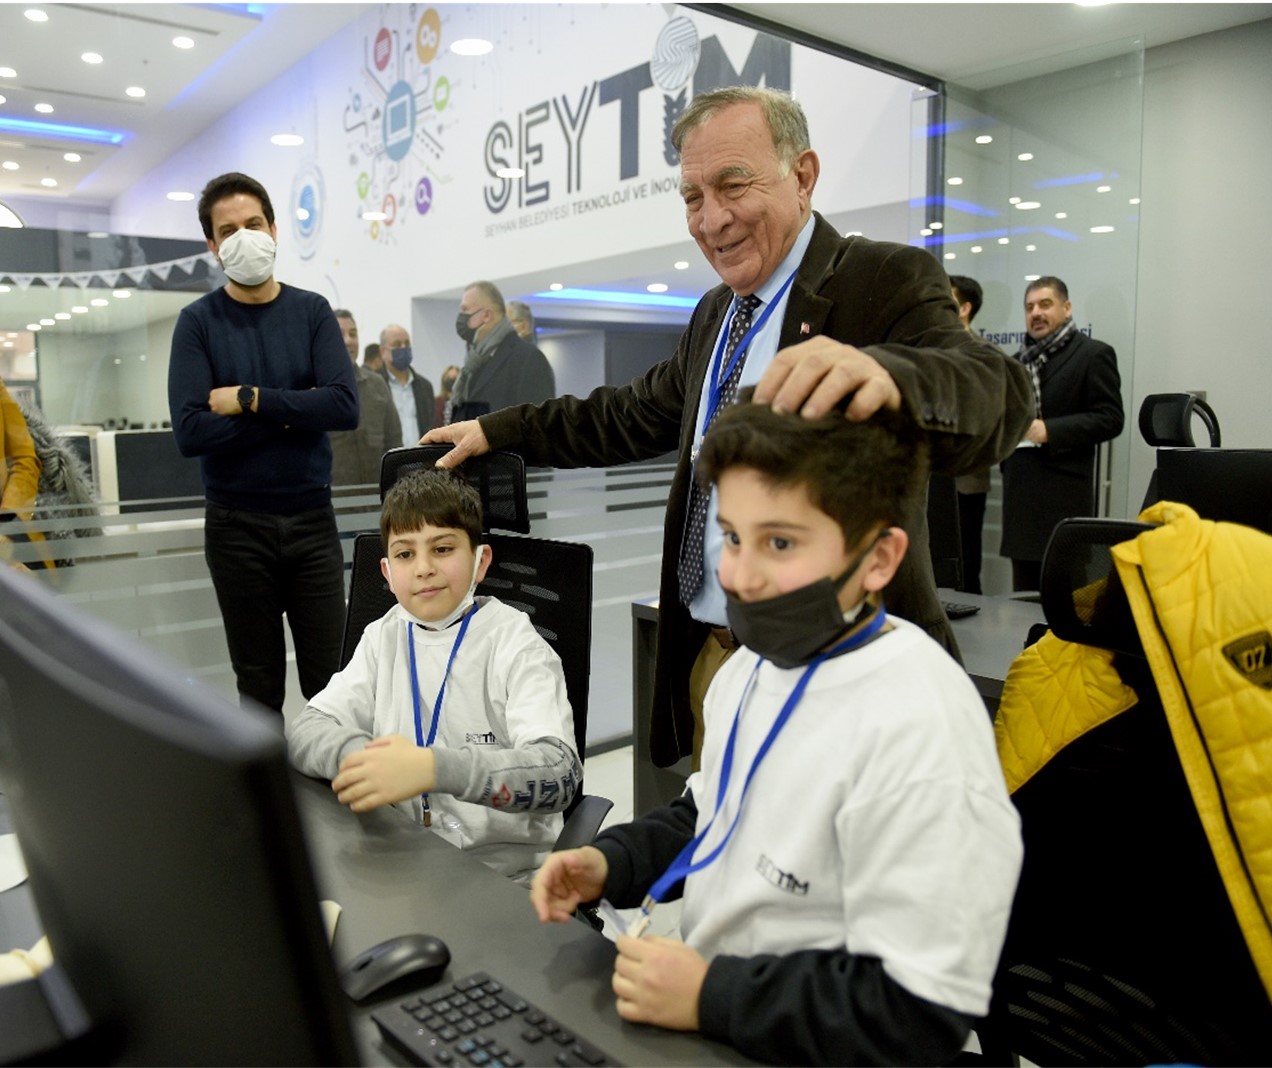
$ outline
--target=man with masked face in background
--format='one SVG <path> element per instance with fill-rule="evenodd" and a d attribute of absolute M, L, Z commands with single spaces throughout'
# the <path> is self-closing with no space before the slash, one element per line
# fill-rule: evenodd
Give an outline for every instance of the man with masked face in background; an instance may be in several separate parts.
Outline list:
<path fill-rule="evenodd" d="M 227 173 L 207 183 L 197 209 L 209 250 L 218 255 L 227 283 L 182 310 L 174 329 L 169 374 L 169 400 L 174 437 L 183 456 L 199 456 L 206 497 L 205 555 L 220 607 L 240 699 L 250 698 L 281 713 L 285 697 L 286 655 L 282 618 L 285 614 L 292 633 L 300 686 L 307 698 L 321 690 L 338 666 L 344 615 L 343 556 L 331 500 L 332 455 L 327 431 L 356 429 L 359 413 L 355 374 L 330 304 L 320 295 L 280 283 L 274 277 L 277 230 L 269 195 L 259 182 L 241 173 Z"/>
<path fill-rule="evenodd" d="M 381 371 L 388 383 L 401 423 L 403 442 L 413 444 L 434 425 L 435 400 L 433 387 L 429 380 L 412 369 L 413 355 L 409 334 L 400 324 L 389 324 L 380 333 L 380 346 L 382 361 Z"/>

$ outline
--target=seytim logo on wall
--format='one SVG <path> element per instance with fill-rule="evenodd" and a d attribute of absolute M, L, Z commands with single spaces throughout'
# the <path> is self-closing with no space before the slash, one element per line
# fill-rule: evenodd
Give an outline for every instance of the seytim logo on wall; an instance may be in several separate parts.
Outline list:
<path fill-rule="evenodd" d="M 715 35 L 700 39 L 694 21 L 679 15 L 668 21 L 659 34 L 649 61 L 523 108 L 512 119 L 493 122 L 484 141 L 485 168 L 492 181 L 483 188 L 484 202 L 490 214 L 499 215 L 509 209 L 540 208 L 486 227 L 489 235 L 607 208 L 658 192 L 675 191 L 676 178 L 640 182 L 640 175 L 649 162 L 640 158 L 640 131 L 655 122 L 662 128 L 663 153 L 658 166 L 675 166 L 679 161 L 670 140 L 672 128 L 692 96 L 726 85 L 761 85 L 789 91 L 791 87 L 791 42 L 757 32 L 740 71 L 734 66 Z M 618 159 L 595 159 L 587 154 L 587 133 L 591 123 L 616 122 L 619 127 Z M 499 170 L 523 170 L 523 178 L 499 177 Z"/>

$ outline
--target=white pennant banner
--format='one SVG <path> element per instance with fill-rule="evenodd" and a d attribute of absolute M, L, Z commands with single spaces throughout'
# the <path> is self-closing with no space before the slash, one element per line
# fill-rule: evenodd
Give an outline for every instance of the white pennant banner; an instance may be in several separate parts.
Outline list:
<path fill-rule="evenodd" d="M 24 291 L 36 282 L 51 288 L 57 288 L 68 280 L 81 289 L 89 288 L 96 282 L 101 282 L 105 288 L 117 288 L 121 277 L 125 277 L 135 285 L 141 285 L 147 274 L 152 273 L 165 282 L 175 267 L 187 274 L 193 275 L 201 262 L 211 267 L 218 266 L 213 253 L 207 252 L 195 256 L 145 265 L 88 272 L 50 273 L 26 273 L 22 274 L 0 271 L 0 278 L 8 277 Z"/>

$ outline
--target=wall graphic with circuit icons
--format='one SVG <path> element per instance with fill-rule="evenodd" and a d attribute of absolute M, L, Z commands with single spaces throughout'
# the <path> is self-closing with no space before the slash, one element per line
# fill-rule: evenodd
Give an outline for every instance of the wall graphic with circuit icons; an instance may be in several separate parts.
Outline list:
<path fill-rule="evenodd" d="M 383 245 L 396 243 L 396 235 L 415 218 L 422 220 L 435 211 L 435 196 L 451 180 L 444 167 L 447 110 L 459 81 L 441 69 L 449 53 L 442 47 L 444 23 L 436 8 L 410 4 L 382 4 L 379 24 L 365 35 L 363 45 L 364 60 L 359 83 L 349 89 L 343 120 L 349 148 L 350 178 L 355 183 L 359 211 L 371 242 Z"/>

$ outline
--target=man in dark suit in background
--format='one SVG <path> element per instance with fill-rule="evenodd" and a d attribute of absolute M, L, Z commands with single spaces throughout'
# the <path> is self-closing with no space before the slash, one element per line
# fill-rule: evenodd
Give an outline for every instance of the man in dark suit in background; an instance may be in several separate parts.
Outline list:
<path fill-rule="evenodd" d="M 694 751 L 695 720 L 706 685 L 732 645 L 716 570 L 723 539 L 712 514 L 714 497 L 691 493 L 693 456 L 712 413 L 725 405 L 732 389 L 758 381 L 755 401 L 818 418 L 851 394 L 848 417 L 860 421 L 882 408 L 907 411 L 930 438 L 933 469 L 953 475 L 996 461 L 1012 448 L 1028 424 L 1032 400 L 1025 371 L 958 323 L 944 269 L 926 250 L 842 236 L 810 207 L 821 163 L 809 146 L 806 118 L 796 101 L 775 90 L 735 87 L 696 96 L 678 122 L 672 139 L 681 155 L 681 188 L 690 232 L 723 282 L 701 299 L 673 356 L 625 386 L 602 386 L 583 399 L 566 396 L 535 407 L 527 405 L 432 431 L 426 439 L 456 444 L 439 464 L 449 467 L 490 448 L 516 447 L 530 463 L 595 467 L 680 452 L 666 508 L 650 754 L 663 767 Z M 887 608 L 928 630 L 952 650 L 955 646 L 933 582 L 924 518 L 911 517 L 912 548 L 889 590 Z"/>
<path fill-rule="evenodd" d="M 433 387 L 429 380 L 413 369 L 413 354 L 409 335 L 405 328 L 397 324 L 389 324 L 380 333 L 381 372 L 389 386 L 390 393 L 399 416 L 403 441 L 413 443 L 433 426 L 435 403 Z"/>
<path fill-rule="evenodd" d="M 358 365 L 359 340 L 356 322 L 351 312 L 346 309 L 336 309 L 334 313 L 355 372 L 359 399 L 359 424 L 355 430 L 329 432 L 332 451 L 332 482 L 333 486 L 379 484 L 381 458 L 387 450 L 403 445 L 400 419 L 384 378 L 368 367 Z"/>
<path fill-rule="evenodd" d="M 500 290 L 488 280 L 470 283 L 464 292 L 456 322 L 456 331 L 467 347 L 467 355 L 451 397 L 451 422 L 469 419 L 516 404 L 539 403 L 556 395 L 554 374 L 546 357 L 533 343 L 519 334 L 506 314 L 506 306 Z"/>
<path fill-rule="evenodd" d="M 1003 479 L 1003 535 L 1000 553 L 1012 560 L 1014 590 L 1038 590 L 1043 554 L 1054 527 L 1062 518 L 1096 515 L 1097 493 L 1096 446 L 1117 436 L 1123 428 L 1124 416 L 1115 351 L 1109 345 L 1081 334 L 1073 323 L 1067 285 L 1055 276 L 1043 276 L 1030 284 L 1024 299 L 1027 338 L 1015 357 L 1030 373 L 1036 399 L 1035 415 L 1018 449 L 1001 464 Z"/>

